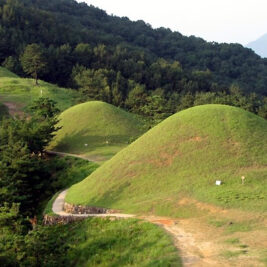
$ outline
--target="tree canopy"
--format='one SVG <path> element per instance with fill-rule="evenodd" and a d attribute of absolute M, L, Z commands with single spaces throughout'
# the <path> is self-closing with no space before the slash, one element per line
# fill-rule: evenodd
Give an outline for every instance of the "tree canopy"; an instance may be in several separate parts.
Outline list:
<path fill-rule="evenodd" d="M 31 45 L 27 45 L 20 59 L 24 72 L 31 75 L 35 80 L 36 85 L 38 85 L 38 75 L 43 72 L 45 71 L 46 63 L 41 47 L 37 44 L 29 44 Z"/>

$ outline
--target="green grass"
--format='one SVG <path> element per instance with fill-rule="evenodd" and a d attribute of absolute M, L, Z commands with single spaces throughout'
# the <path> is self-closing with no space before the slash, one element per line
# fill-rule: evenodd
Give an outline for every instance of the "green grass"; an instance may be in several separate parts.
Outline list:
<path fill-rule="evenodd" d="M 43 215 L 56 216 L 56 215 L 52 210 L 52 208 L 53 204 L 57 197 L 60 193 L 61 192 L 57 192 L 47 203 L 45 208 L 43 212 Z"/>
<path fill-rule="evenodd" d="M 19 77 L 14 73 L 10 72 L 8 69 L 1 67 L 0 68 L 0 78 L 2 77 L 17 78 Z"/>
<path fill-rule="evenodd" d="M 77 204 L 107 207 L 118 209 L 131 213 L 153 213 L 153 214 L 179 217 L 179 199 L 187 197 L 226 208 L 234 208 L 249 211 L 267 211 L 266 197 L 267 159 L 267 122 L 262 118 L 238 108 L 222 105 L 203 105 L 180 112 L 170 117 L 152 129 L 107 162 L 86 179 L 70 188 L 66 198 L 67 202 Z M 214 185 L 216 180 L 222 180 L 223 184 L 219 186 Z M 246 176 L 244 185 L 240 184 L 242 175 Z M 164 203 L 165 208 L 158 209 L 158 203 Z"/>
<path fill-rule="evenodd" d="M 80 182 L 99 167 L 99 165 L 93 162 L 90 162 L 86 160 L 76 158 L 68 157 L 64 157 L 62 158 L 57 156 L 55 157 L 51 157 L 47 165 L 49 169 L 53 170 L 51 182 L 51 186 L 55 193 L 55 190 L 62 190 L 67 188 L 76 183 Z M 50 215 L 54 215 L 52 208 L 53 203 L 57 196 L 58 196 L 59 192 L 57 192 L 48 202 L 47 201 L 41 207 L 42 211 L 42 215 L 45 214 Z"/>
<path fill-rule="evenodd" d="M 221 254 L 223 257 L 228 259 L 240 256 L 241 255 L 247 254 L 248 251 L 246 250 L 238 250 L 234 251 L 223 251 Z"/>
<path fill-rule="evenodd" d="M 227 239 L 225 242 L 225 243 L 230 244 L 239 244 L 240 242 L 239 238 L 229 238 L 231 239 Z"/>
<path fill-rule="evenodd" d="M 163 229 L 152 224 L 132 219 L 112 221 L 108 219 L 93 218 L 67 225 L 59 225 L 48 227 L 40 227 L 37 234 L 34 230 L 28 235 L 29 243 L 27 253 L 29 260 L 33 266 L 31 255 L 39 254 L 41 261 L 35 265 L 37 266 L 134 266 L 182 266 L 176 249 L 172 243 L 170 236 L 166 235 Z M 26 259 L 23 266 L 29 266 Z"/>
<path fill-rule="evenodd" d="M 10 72 L 3 68 L 0 68 L 0 98 L 2 102 L 11 102 L 16 104 L 21 109 L 31 103 L 35 100 L 41 96 L 41 89 L 43 97 L 48 97 L 53 100 L 57 102 L 57 105 L 60 110 L 64 110 L 75 104 L 80 100 L 81 96 L 78 92 L 74 90 L 61 88 L 55 85 L 39 80 L 39 86 L 36 86 L 33 79 L 20 78 L 16 75 Z"/>
<path fill-rule="evenodd" d="M 72 107 L 62 113 L 59 118 L 60 119 L 59 126 L 62 126 L 62 129 L 58 131 L 56 136 L 52 142 L 49 148 L 56 151 L 72 153 L 85 156 L 95 161 L 100 162 L 104 161 L 111 157 L 123 148 L 127 146 L 131 140 L 135 139 L 145 131 L 145 124 L 141 118 L 135 115 L 129 113 L 121 109 L 106 103 L 98 101 L 93 101 L 81 104 Z"/>

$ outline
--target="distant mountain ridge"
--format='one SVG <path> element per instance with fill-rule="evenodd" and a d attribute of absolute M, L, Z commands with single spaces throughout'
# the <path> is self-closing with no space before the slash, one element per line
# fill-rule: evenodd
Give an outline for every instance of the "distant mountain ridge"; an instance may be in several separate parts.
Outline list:
<path fill-rule="evenodd" d="M 110 85 L 115 84 L 117 74 L 124 79 L 133 81 L 144 86 L 145 91 L 154 91 L 159 88 L 163 89 L 165 95 L 176 94 L 181 94 L 211 91 L 227 91 L 233 83 L 238 85 L 243 93 L 254 93 L 266 95 L 267 73 L 267 60 L 257 55 L 250 49 L 245 48 L 239 44 L 232 44 L 209 42 L 193 36 L 187 37 L 179 33 L 164 28 L 152 29 L 150 25 L 140 20 L 134 22 L 125 17 L 110 16 L 103 10 L 72 0 L 0 0 L 0 64 L 19 75 L 24 75 L 19 59 L 26 46 L 33 43 L 37 43 L 43 47 L 48 62 L 46 71 L 40 78 L 51 83 L 56 83 L 63 87 L 73 87 L 75 83 L 72 78 L 72 74 L 77 64 L 93 71 L 106 70 L 116 73 L 108 78 Z M 123 85 L 119 91 L 124 101 L 131 88 Z M 176 66 L 171 66 L 174 62 Z"/>
<path fill-rule="evenodd" d="M 247 47 L 252 49 L 253 50 L 259 55 L 264 58 L 267 58 L 267 33 L 258 39 L 254 41 L 249 43 L 247 46 Z"/>

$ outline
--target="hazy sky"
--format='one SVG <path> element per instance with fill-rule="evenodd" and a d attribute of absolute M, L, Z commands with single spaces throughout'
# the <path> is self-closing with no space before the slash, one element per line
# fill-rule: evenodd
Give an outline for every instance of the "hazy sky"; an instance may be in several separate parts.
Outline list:
<path fill-rule="evenodd" d="M 237 42 L 246 45 L 248 42 L 253 41 L 267 32 L 267 0 L 161 0 L 163 1 L 155 0 L 78 0 L 78 2 L 85 2 L 90 5 L 91 4 L 104 10 L 109 14 L 120 16 L 125 16 L 132 20 L 136 20 L 141 19 L 150 24 L 155 28 L 163 26 L 179 32 L 185 35 L 193 35 L 201 37 L 209 41 L 226 42 Z"/>

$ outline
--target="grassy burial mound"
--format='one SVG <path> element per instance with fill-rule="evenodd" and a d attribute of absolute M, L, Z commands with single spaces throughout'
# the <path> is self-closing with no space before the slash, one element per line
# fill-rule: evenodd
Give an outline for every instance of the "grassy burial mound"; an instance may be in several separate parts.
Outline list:
<path fill-rule="evenodd" d="M 127 145 L 134 139 L 141 135 L 145 130 L 145 126 L 142 120 L 138 117 L 109 104 L 98 101 L 92 101 L 86 103 L 80 104 L 70 108 L 62 113 L 59 118 L 60 120 L 59 126 L 62 126 L 51 145 L 50 148 L 56 151 L 73 153 L 85 156 L 96 161 L 103 161 L 112 156 Z"/>
<path fill-rule="evenodd" d="M 10 104 L 15 105 L 17 109 L 22 110 L 25 106 L 29 104 L 41 96 L 50 98 L 57 102 L 57 106 L 62 111 L 77 103 L 77 102 L 80 97 L 80 95 L 77 91 L 69 89 L 61 88 L 57 86 L 43 81 L 39 81 L 39 86 L 35 86 L 34 80 L 32 79 L 21 78 L 4 68 L 0 67 L 0 101 Z"/>
<path fill-rule="evenodd" d="M 66 201 L 70 203 L 121 209 L 125 212 L 137 213 L 142 212 L 160 215 L 177 216 L 190 212 L 191 203 L 184 200 L 192 199 L 225 207 L 238 208 L 245 210 L 266 210 L 266 187 L 267 169 L 267 122 L 262 118 L 238 108 L 222 105 L 203 105 L 184 110 L 170 117 L 149 131 L 98 169 L 83 181 L 71 187 L 66 197 Z M 223 184 L 219 186 L 215 185 L 216 180 L 221 180 Z M 246 176 L 242 186 L 241 176 Z"/>

